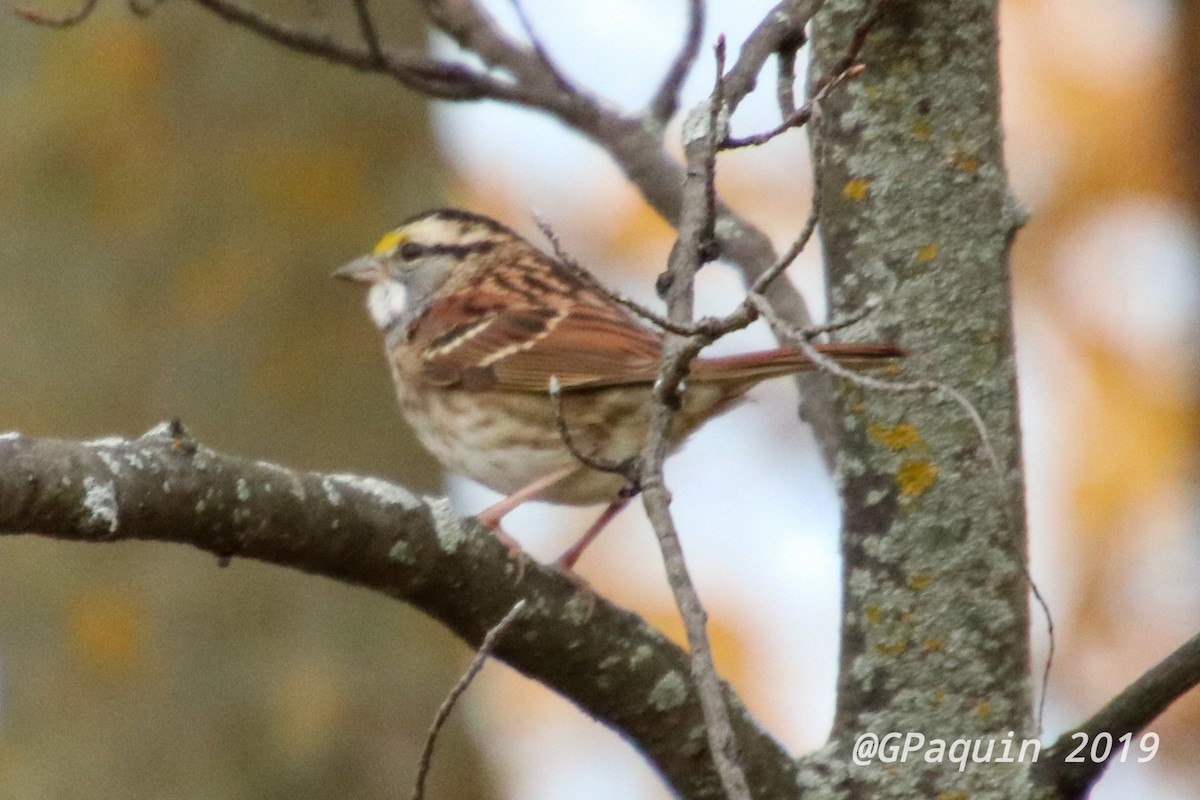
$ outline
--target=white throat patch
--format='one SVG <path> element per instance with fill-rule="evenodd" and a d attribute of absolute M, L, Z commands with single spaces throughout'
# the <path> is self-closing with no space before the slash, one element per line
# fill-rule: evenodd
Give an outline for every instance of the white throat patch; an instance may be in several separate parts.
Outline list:
<path fill-rule="evenodd" d="M 407 293 L 403 284 L 393 280 L 388 280 L 372 285 L 367 294 L 367 307 L 371 317 L 378 328 L 386 330 L 394 326 L 398 320 L 403 317 L 407 302 Z"/>

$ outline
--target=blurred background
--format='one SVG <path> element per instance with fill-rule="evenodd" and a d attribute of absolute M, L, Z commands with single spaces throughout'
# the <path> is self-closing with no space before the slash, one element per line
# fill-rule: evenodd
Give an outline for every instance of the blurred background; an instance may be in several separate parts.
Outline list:
<path fill-rule="evenodd" d="M 77 29 L 55 33 L 0 16 L 0 431 L 80 439 L 137 434 L 176 415 L 211 447 L 306 468 L 382 475 L 429 492 L 450 491 L 462 511 L 475 512 L 493 499 L 481 488 L 444 480 L 403 425 L 360 293 L 327 279 L 332 268 L 371 247 L 382 232 L 413 212 L 448 203 L 486 212 L 532 235 L 531 208 L 544 214 L 573 253 L 614 285 L 647 299 L 673 237 L 597 151 L 541 117 L 492 105 L 432 105 L 389 82 L 284 52 L 177 1 L 142 22 L 113 2 Z M 1014 191 L 1032 213 L 1013 254 L 1034 575 L 1056 611 L 1058 655 L 1049 693 L 1047 736 L 1072 726 L 1200 628 L 1200 514 L 1197 450 L 1200 278 L 1200 13 L 1186 0 L 1005 0 L 1000 11 L 1007 153 Z M 366 592 L 240 560 L 220 569 L 212 557 L 169 545 L 80 546 L 28 538 L 0 539 L 0 798 L 396 797 L 409 791 L 420 746 L 435 709 L 470 657 L 466 648 L 416 612 Z M 837 500 L 805 430 L 795 422 L 795 387 L 780 380 L 696 437 L 668 468 L 684 544 L 710 613 L 719 665 L 763 722 L 797 753 L 822 743 L 832 717 L 838 614 Z M 431 798 L 660 798 L 668 795 L 629 746 L 555 696 L 499 665 L 488 666 L 436 754 Z M 683 35 L 683 2 L 525 0 L 527 14 L 569 74 L 628 108 L 645 102 Z M 721 164 L 721 191 L 784 245 L 807 216 L 807 149 L 799 133 L 766 148 L 729 155 Z M 630 508 L 579 564 L 596 589 L 680 637 L 653 537 L 639 508 Z M 1200 778 L 1200 697 L 1188 697 L 1152 726 L 1163 742 L 1154 761 L 1113 767 L 1092 797 L 1192 798 Z M 594 514 L 532 506 L 505 523 L 539 558 L 553 559 Z M 713 1 L 709 30 L 739 42 L 773 3 Z M 427 37 L 414 2 L 382 9 L 388 41 L 420 47 Z M 701 276 L 701 311 L 721 312 L 740 297 L 737 276 L 717 266 Z M 276 3 L 299 21 L 354 36 L 347 7 Z M 790 271 L 817 311 L 824 306 L 816 251 Z M 774 125 L 771 99 L 761 96 L 738 111 L 737 134 Z M 755 328 L 719 347 L 739 351 L 771 343 L 767 332 Z M 707 54 L 688 88 L 688 103 L 706 93 L 713 66 Z M 511 6 L 490 4 L 511 25 Z"/>

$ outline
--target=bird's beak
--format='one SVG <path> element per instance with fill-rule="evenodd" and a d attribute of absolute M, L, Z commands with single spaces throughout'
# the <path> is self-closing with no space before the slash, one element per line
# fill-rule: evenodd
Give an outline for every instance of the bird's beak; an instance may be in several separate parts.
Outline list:
<path fill-rule="evenodd" d="M 338 268 L 332 273 L 332 277 L 357 283 L 372 284 L 386 277 L 387 271 L 383 264 L 374 255 L 366 255 L 358 258 Z"/>

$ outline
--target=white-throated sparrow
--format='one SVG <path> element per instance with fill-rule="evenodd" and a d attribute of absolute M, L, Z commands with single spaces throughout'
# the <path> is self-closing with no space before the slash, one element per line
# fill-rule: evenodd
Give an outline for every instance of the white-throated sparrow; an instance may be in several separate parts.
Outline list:
<path fill-rule="evenodd" d="M 663 337 L 510 229 L 481 215 L 449 208 L 420 213 L 384 236 L 372 253 L 337 269 L 334 276 L 369 285 L 368 308 L 384 338 L 402 412 L 423 443 L 445 467 L 507 495 L 477 517 L 497 533 L 501 517 L 530 498 L 574 505 L 610 503 L 600 520 L 557 563 L 570 568 L 584 547 L 628 500 L 624 476 L 585 465 L 574 452 L 615 463 L 636 457 L 647 433 L 651 389 L 660 369 Z M 668 436 L 675 447 L 706 420 L 731 408 L 750 387 L 767 378 L 814 368 L 812 362 L 797 349 L 780 348 L 756 353 L 694 360 Z M 867 366 L 904 354 L 900 348 L 886 343 L 816 344 L 819 350 L 847 366 Z M 562 438 L 549 388 L 552 377 L 558 379 L 560 415 L 570 433 L 571 447 Z"/>

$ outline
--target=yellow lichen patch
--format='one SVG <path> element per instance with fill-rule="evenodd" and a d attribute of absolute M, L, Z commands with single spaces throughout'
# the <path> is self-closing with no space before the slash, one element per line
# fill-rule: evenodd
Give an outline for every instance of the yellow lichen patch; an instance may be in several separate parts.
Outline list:
<path fill-rule="evenodd" d="M 919 573 L 909 577 L 906 582 L 907 587 L 915 591 L 922 591 L 932 585 L 934 579 L 932 575 L 927 573 Z"/>
<path fill-rule="evenodd" d="M 855 413 L 861 413 L 865 408 L 865 403 L 859 402 L 854 404 L 850 408 L 850 410 Z"/>
<path fill-rule="evenodd" d="M 875 646 L 876 652 L 882 655 L 891 655 L 895 656 L 902 655 L 908 648 L 908 643 L 904 640 L 895 640 L 897 641 L 880 643 Z"/>
<path fill-rule="evenodd" d="M 861 202 L 868 196 L 870 185 L 870 181 L 860 178 L 855 178 L 848 181 L 843 188 L 842 192 L 845 197 L 855 202 Z"/>
<path fill-rule="evenodd" d="M 926 264 L 936 259 L 939 253 L 939 246 L 935 243 L 928 243 L 917 250 L 916 259 L 918 263 Z"/>
<path fill-rule="evenodd" d="M 868 427 L 868 435 L 892 451 L 897 451 L 915 446 L 923 442 L 915 426 L 908 423 L 902 423 L 893 427 L 886 426 L 878 423 L 871 423 Z"/>
<path fill-rule="evenodd" d="M 990 717 L 991 710 L 990 707 L 990 703 L 986 700 L 982 700 L 975 706 L 974 713 L 981 718 L 986 718 Z"/>
<path fill-rule="evenodd" d="M 934 703 L 938 705 L 942 704 L 946 698 L 946 692 L 943 690 L 937 690 L 934 694 Z"/>
<path fill-rule="evenodd" d="M 936 482 L 939 470 L 937 465 L 929 461 L 908 460 L 901 464 L 896 474 L 896 479 L 902 494 L 909 497 L 916 497 L 922 495 Z"/>
<path fill-rule="evenodd" d="M 925 141 L 929 139 L 931 134 L 931 126 L 928 120 L 924 118 L 919 118 L 912 123 L 911 131 L 915 139 L 919 141 Z"/>
<path fill-rule="evenodd" d="M 971 154 L 959 151 L 953 154 L 951 161 L 955 168 L 965 173 L 974 174 L 979 170 L 980 162 L 978 158 Z"/>
<path fill-rule="evenodd" d="M 970 796 L 968 793 L 959 791 L 954 791 L 950 792 L 941 792 L 936 796 L 936 800 L 970 800 Z"/>
<path fill-rule="evenodd" d="M 880 623 L 883 619 L 883 614 L 879 606 L 871 605 L 865 608 L 864 612 L 864 616 L 867 623 L 872 625 Z"/>
<path fill-rule="evenodd" d="M 921 647 L 922 650 L 928 652 L 936 651 L 941 649 L 943 645 L 943 640 L 939 638 L 927 638 L 922 642 Z"/>

